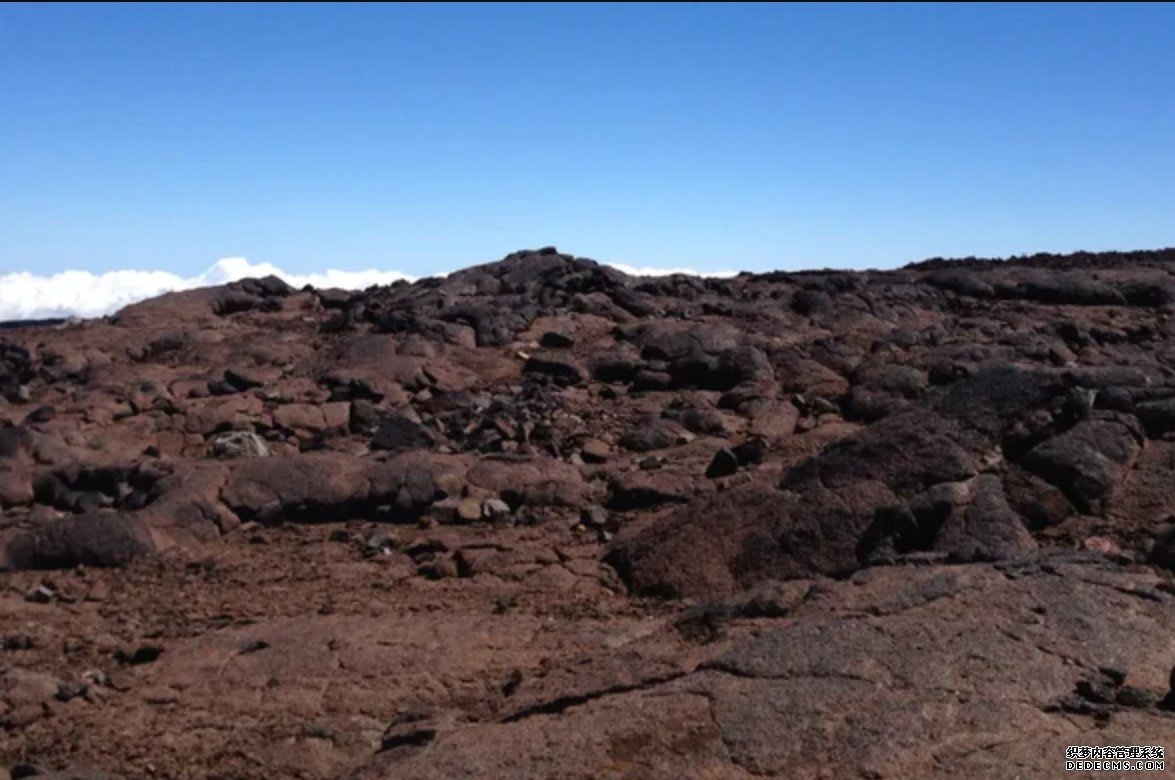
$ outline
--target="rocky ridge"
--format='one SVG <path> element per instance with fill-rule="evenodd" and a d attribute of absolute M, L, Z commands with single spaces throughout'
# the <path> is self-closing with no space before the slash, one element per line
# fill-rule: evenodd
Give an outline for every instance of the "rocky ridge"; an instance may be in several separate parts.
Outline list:
<path fill-rule="evenodd" d="M 918 263 L 896 271 L 744 274 L 732 278 L 636 277 L 546 248 L 438 278 L 355 292 L 291 288 L 273 277 L 163 296 L 100 320 L 8 329 L 0 337 L 0 579 L 0 761 L 14 776 L 141 777 L 988 777 L 1060 775 L 1066 744 L 1159 744 L 1175 730 L 1170 697 L 1175 439 L 1175 250 Z"/>

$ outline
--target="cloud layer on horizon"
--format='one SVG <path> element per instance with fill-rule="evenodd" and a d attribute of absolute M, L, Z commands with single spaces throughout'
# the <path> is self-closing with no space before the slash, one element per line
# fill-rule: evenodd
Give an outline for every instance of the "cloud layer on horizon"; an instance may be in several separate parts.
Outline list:
<path fill-rule="evenodd" d="M 38 275 L 28 272 L 0 274 L 0 321 L 73 317 L 91 318 L 111 314 L 130 304 L 169 292 L 223 284 L 245 278 L 274 275 L 299 288 L 306 285 L 323 288 L 364 289 L 373 285 L 385 285 L 400 280 L 413 281 L 416 277 L 396 271 L 364 270 L 357 271 L 331 270 L 308 274 L 294 274 L 268 263 L 252 263 L 242 257 L 220 259 L 203 273 L 188 278 L 162 271 L 119 270 L 99 274 L 73 270 L 50 275 Z M 679 273 L 697 275 L 695 270 L 679 268 L 661 269 L 616 264 L 607 264 L 629 274 L 653 276 Z M 712 276 L 732 276 L 733 272 L 720 272 Z"/>
<path fill-rule="evenodd" d="M 0 321 L 68 317 L 97 317 L 112 313 L 130 304 L 169 292 L 223 284 L 245 278 L 276 275 L 297 288 L 309 284 L 316 287 L 358 289 L 414 277 L 395 271 L 364 270 L 360 271 L 329 270 L 310 274 L 291 274 L 269 263 L 253 264 L 243 257 L 221 259 L 199 275 L 187 277 L 161 271 L 121 270 L 98 274 L 74 270 L 43 276 L 27 272 L 0 274 Z"/>

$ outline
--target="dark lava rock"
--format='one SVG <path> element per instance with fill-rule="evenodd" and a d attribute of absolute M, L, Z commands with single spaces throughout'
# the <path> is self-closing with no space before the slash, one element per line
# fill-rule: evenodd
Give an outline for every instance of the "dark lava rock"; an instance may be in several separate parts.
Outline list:
<path fill-rule="evenodd" d="M 22 426 L 12 426 L 8 427 L 0 427 L 0 459 L 9 459 L 16 458 L 30 451 L 32 446 L 32 437 L 28 430 Z"/>
<path fill-rule="evenodd" d="M 1175 570 L 1175 523 L 1167 523 L 1159 529 L 1154 538 L 1148 557 L 1149 562 L 1169 570 Z"/>
<path fill-rule="evenodd" d="M 582 510 L 580 516 L 580 521 L 585 527 L 596 529 L 605 529 L 609 524 L 610 516 L 606 509 L 597 505 L 590 505 Z"/>
<path fill-rule="evenodd" d="M 1061 489 L 1081 512 L 1089 512 L 1098 506 L 1121 480 L 1141 447 L 1141 434 L 1132 418 L 1094 419 L 1082 421 L 1064 433 L 1046 440 L 1029 451 L 1019 462 L 1023 467 Z"/>
<path fill-rule="evenodd" d="M 66 568 L 81 565 L 102 567 L 124 565 L 139 557 L 151 553 L 154 548 L 149 536 L 138 520 L 123 513 L 86 513 L 43 523 L 33 530 L 14 538 L 8 543 L 4 556 L 12 567 L 39 569 Z"/>
<path fill-rule="evenodd" d="M 164 652 L 164 648 L 154 645 L 142 645 L 130 650 L 123 648 L 117 649 L 114 655 L 116 660 L 125 665 L 139 665 L 152 663 L 158 659 Z"/>
<path fill-rule="evenodd" d="M 18 344 L 12 343 L 6 340 L 0 339 L 0 395 L 10 403 L 22 403 L 28 400 L 22 390 L 34 377 L 34 363 L 28 349 Z"/>
<path fill-rule="evenodd" d="M 928 262 L 900 269 L 640 278 L 545 247 L 439 277 L 349 291 L 292 290 L 272 278 L 168 295 L 92 321 L 8 325 L 0 350 L 0 567 L 65 569 L 51 583 L 14 571 L 0 678 L 0 735 L 12 759 L 35 755 L 47 765 L 99 755 L 105 769 L 128 776 L 389 777 L 923 777 L 1045 777 L 1057 774 L 1059 734 L 1076 744 L 1172 743 L 1175 727 L 1154 675 L 1172 665 L 1169 569 L 1175 569 L 1172 468 L 1175 463 L 1175 250 Z M 110 639 L 168 647 L 148 666 L 110 669 Z M 384 735 L 372 716 L 402 712 Z M 657 606 L 628 596 L 691 600 Z"/>
<path fill-rule="evenodd" d="M 678 435 L 673 428 L 660 419 L 650 418 L 642 421 L 621 436 L 619 443 L 627 449 L 636 452 L 645 452 L 673 447 L 677 442 Z"/>
<path fill-rule="evenodd" d="M 753 437 L 732 447 L 731 451 L 735 456 L 740 466 L 748 466 L 761 463 L 765 459 L 767 448 L 767 443 L 762 437 Z"/>
<path fill-rule="evenodd" d="M 686 429 L 696 434 L 723 437 L 728 436 L 724 414 L 712 409 L 689 408 L 680 413 L 677 418 Z"/>
<path fill-rule="evenodd" d="M 568 349 L 574 346 L 575 342 L 572 338 L 563 334 L 555 332 L 545 332 L 540 339 L 540 346 L 546 349 Z"/>
<path fill-rule="evenodd" d="M 790 470 L 775 491 L 755 483 L 689 505 L 663 525 L 620 536 L 610 558 L 637 591 L 686 595 L 721 593 L 769 577 L 791 577 L 849 573 L 871 558 L 881 541 L 892 538 L 894 544 L 931 546 L 965 560 L 998 559 L 1036 546 L 1020 519 L 1008 505 L 998 478 L 978 477 L 982 454 L 999 445 L 1002 434 L 1023 411 L 1049 404 L 1064 388 L 1050 377 L 1000 366 L 948 387 L 927 409 L 886 418 Z M 902 533 L 889 518 L 905 516 L 909 502 L 932 487 L 960 482 L 952 509 L 915 533 Z"/>
<path fill-rule="evenodd" d="M 1156 438 L 1175 430 L 1175 398 L 1140 403 L 1137 407 L 1138 416 L 1144 427 L 1148 436 Z"/>
<path fill-rule="evenodd" d="M 224 381 L 228 383 L 239 391 L 244 391 L 262 386 L 266 383 L 255 372 L 242 368 L 236 369 L 227 369 L 224 373 Z"/>
<path fill-rule="evenodd" d="M 265 277 L 243 279 L 228 285 L 230 289 L 236 289 L 249 294 L 261 297 L 285 297 L 293 292 L 294 288 L 278 277 L 270 275 Z"/>
<path fill-rule="evenodd" d="M 1160 700 L 1160 696 L 1154 692 L 1129 686 L 1125 686 L 1117 689 L 1114 701 L 1121 706 L 1131 708 L 1150 708 L 1156 706 Z"/>
<path fill-rule="evenodd" d="M 738 471 L 740 465 L 739 458 L 732 450 L 724 448 L 716 452 L 706 470 L 705 474 L 708 478 L 715 479 L 732 475 Z"/>
<path fill-rule="evenodd" d="M 380 425 L 381 420 L 379 410 L 371 401 L 364 399 L 352 401 L 349 409 L 348 426 L 352 433 L 369 435 L 374 433 Z"/>
<path fill-rule="evenodd" d="M 540 354 L 528 358 L 523 369 L 525 374 L 544 376 L 561 386 L 575 385 L 581 383 L 584 377 L 582 369 L 573 361 L 550 354 Z"/>
<path fill-rule="evenodd" d="M 398 452 L 431 446 L 432 442 L 431 438 L 420 425 L 404 418 L 392 417 L 384 420 L 380 423 L 370 442 L 370 447 L 374 450 L 381 450 L 393 452 Z"/>

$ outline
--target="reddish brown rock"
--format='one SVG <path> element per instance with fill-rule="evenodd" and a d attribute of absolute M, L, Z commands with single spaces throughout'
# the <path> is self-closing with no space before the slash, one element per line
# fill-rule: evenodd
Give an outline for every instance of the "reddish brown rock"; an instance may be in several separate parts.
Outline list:
<path fill-rule="evenodd" d="M 40 776 L 301 778 L 517 777 L 988 777 L 1056 775 L 1065 745 L 1170 741 L 1171 593 L 1175 398 L 1172 251 L 927 263 L 886 272 L 816 272 L 639 278 L 545 247 L 437 278 L 358 291 L 293 291 L 272 278 L 162 296 L 97 321 L 5 329 L 0 355 L 0 771 Z"/>

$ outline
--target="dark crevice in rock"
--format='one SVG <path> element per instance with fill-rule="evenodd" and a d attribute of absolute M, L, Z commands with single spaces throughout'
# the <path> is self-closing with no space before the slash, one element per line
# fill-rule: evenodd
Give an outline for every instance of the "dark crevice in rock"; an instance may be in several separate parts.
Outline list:
<path fill-rule="evenodd" d="M 511 723 L 539 715 L 557 714 L 602 698 L 650 689 L 687 676 L 688 672 L 677 672 L 675 673 L 646 678 L 634 683 L 618 685 L 585 693 L 565 696 L 524 708 L 501 719 L 501 723 Z"/>

